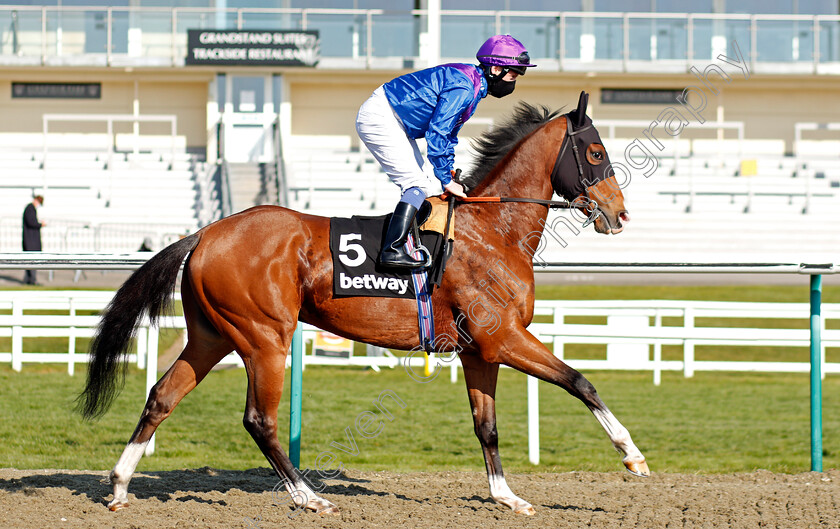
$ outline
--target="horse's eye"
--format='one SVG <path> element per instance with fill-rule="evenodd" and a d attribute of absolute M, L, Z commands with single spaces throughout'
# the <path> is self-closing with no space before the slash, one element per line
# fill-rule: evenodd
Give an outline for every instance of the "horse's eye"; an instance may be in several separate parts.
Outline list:
<path fill-rule="evenodd" d="M 606 154 L 602 146 L 595 144 L 591 144 L 587 149 L 586 155 L 588 160 L 590 164 L 595 165 L 600 165 L 606 158 Z"/>

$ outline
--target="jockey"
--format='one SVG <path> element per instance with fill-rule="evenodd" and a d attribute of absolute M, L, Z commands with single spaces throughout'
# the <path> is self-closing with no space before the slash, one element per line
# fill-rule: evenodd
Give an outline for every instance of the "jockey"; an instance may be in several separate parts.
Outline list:
<path fill-rule="evenodd" d="M 526 49 L 519 41 L 508 35 L 498 35 L 490 38 L 480 47 L 476 55 L 479 65 L 445 64 L 400 76 L 377 88 L 359 110 L 355 126 L 359 136 L 393 182 L 401 188 L 402 196 L 391 218 L 379 258 L 380 265 L 391 268 L 410 269 L 422 267 L 424 262 L 413 258 L 404 248 L 408 232 L 417 211 L 427 196 L 437 196 L 446 192 L 459 197 L 465 197 L 463 185 L 452 180 L 454 165 L 454 150 L 460 128 L 473 114 L 479 101 L 489 94 L 499 98 L 508 95 L 514 90 L 516 78 L 526 73 L 526 68 L 533 67 Z M 424 160 L 417 146 L 416 138 L 426 138 L 428 162 Z"/>

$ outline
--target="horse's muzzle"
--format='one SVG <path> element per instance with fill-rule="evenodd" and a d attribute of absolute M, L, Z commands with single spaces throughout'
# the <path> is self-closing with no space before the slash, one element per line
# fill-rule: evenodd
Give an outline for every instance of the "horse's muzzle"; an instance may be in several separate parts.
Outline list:
<path fill-rule="evenodd" d="M 630 216 L 628 210 L 620 210 L 616 216 L 615 222 L 610 224 L 612 224 L 611 231 L 612 234 L 617 234 L 623 231 L 625 224 L 630 221 Z"/>
<path fill-rule="evenodd" d="M 626 223 L 630 221 L 630 216 L 628 210 L 621 210 L 616 213 L 602 210 L 602 214 L 595 223 L 595 228 L 597 232 L 605 234 L 617 234 L 622 232 Z"/>

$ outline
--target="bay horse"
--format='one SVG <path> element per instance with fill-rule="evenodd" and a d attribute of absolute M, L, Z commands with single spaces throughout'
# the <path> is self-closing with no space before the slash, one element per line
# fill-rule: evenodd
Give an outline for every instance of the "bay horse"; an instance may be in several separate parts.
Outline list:
<path fill-rule="evenodd" d="M 132 336 L 145 313 L 154 319 L 167 304 L 185 258 L 181 289 L 189 340 L 180 356 L 152 389 L 135 430 L 109 476 L 114 496 L 108 507 L 113 511 L 128 506 L 127 486 L 156 428 L 223 357 L 235 349 L 244 363 L 248 381 L 244 426 L 299 506 L 323 514 L 339 513 L 337 505 L 317 495 L 300 476 L 277 439 L 277 411 L 283 388 L 286 359 L 297 323 L 302 321 L 353 340 L 392 349 L 411 350 L 419 346 L 415 300 L 409 299 L 333 297 L 333 266 L 329 246 L 330 219 L 274 206 L 261 206 L 224 218 L 163 249 L 128 278 L 105 310 L 90 349 L 91 358 L 85 387 L 78 399 L 78 409 L 87 420 L 104 414 L 119 391 Z M 514 494 L 505 481 L 499 453 L 495 413 L 495 391 L 501 363 L 565 389 L 589 407 L 633 475 L 649 476 L 647 463 L 626 429 L 612 414 L 587 379 L 553 355 L 527 328 L 534 313 L 533 249 L 528 235 L 543 233 L 552 192 L 578 202 L 598 233 L 619 234 L 629 218 L 605 149 L 585 112 L 588 95 L 582 94 L 577 108 L 558 119 L 559 112 L 520 103 L 511 121 L 484 135 L 478 142 L 479 161 L 466 182 L 474 197 L 520 197 L 528 201 L 493 204 L 459 204 L 455 209 L 457 240 L 440 287 L 433 294 L 435 328 L 456 330 L 448 348 L 460 356 L 477 435 L 483 452 L 492 499 L 520 514 L 534 514 L 532 505 Z M 488 263 L 502 263 L 505 271 L 493 273 Z"/>

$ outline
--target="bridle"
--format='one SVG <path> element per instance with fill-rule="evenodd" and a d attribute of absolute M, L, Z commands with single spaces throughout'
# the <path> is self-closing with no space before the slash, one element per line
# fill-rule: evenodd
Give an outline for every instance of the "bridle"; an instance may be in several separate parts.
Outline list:
<path fill-rule="evenodd" d="M 579 209 L 585 212 L 589 209 L 588 217 L 581 227 L 586 228 L 601 216 L 611 230 L 612 227 L 607 217 L 599 207 L 596 201 L 591 198 L 588 186 L 584 192 L 587 204 L 580 203 L 579 197 L 572 201 L 565 200 L 557 201 L 529 198 L 509 197 L 476 197 L 456 198 L 461 203 L 500 203 L 507 202 L 534 203 L 547 206 L 551 209 Z M 559 189 L 561 160 L 567 151 L 567 146 L 571 144 L 579 179 L 584 181 L 584 174 L 578 147 L 573 137 L 593 128 L 592 124 L 575 131 L 569 115 L 565 113 L 564 117 L 567 123 L 566 136 L 557 157 L 550 177 L 553 189 Z"/>
<path fill-rule="evenodd" d="M 550 178 L 553 189 L 560 189 L 560 174 L 561 160 L 567 151 L 567 147 L 571 145 L 579 180 L 584 182 L 584 173 L 580 155 L 577 143 L 574 141 L 574 137 L 593 128 L 591 121 L 588 126 L 575 130 L 571 119 L 567 113 L 564 116 L 567 125 L 566 132 L 566 136 L 557 157 Z M 595 221 L 599 217 L 603 216 L 608 225 L 610 224 L 607 218 L 598 206 L 597 202 L 590 197 L 589 191 L 589 187 L 584 187 L 584 194 L 588 202 L 585 206 L 581 205 L 575 206 L 586 211 L 588 208 L 591 212 L 582 227 L 585 228 Z"/>

